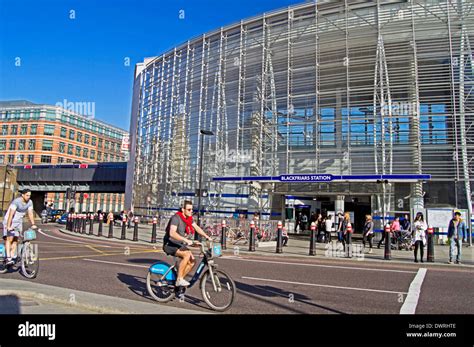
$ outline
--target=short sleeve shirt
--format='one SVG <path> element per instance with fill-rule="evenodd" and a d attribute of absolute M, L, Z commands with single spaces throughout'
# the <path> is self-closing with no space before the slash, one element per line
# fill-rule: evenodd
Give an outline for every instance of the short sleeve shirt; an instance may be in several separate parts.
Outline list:
<path fill-rule="evenodd" d="M 9 217 L 10 211 L 11 213 L 11 208 L 15 209 L 15 212 L 12 221 L 12 223 L 22 223 L 24 217 L 28 210 L 33 210 L 33 203 L 30 199 L 27 203 L 24 203 L 23 199 L 24 198 L 21 197 L 14 199 L 11 203 L 9 208 L 5 216 L 4 220 L 4 224 L 5 224 Z"/>
<path fill-rule="evenodd" d="M 180 236 L 185 237 L 186 237 L 186 223 L 177 215 L 179 214 L 175 214 L 170 220 L 166 228 L 165 233 L 164 240 L 163 240 L 165 244 L 170 243 L 181 244 L 181 241 L 176 240 L 170 237 L 170 227 L 173 225 L 177 227 L 177 232 Z"/>

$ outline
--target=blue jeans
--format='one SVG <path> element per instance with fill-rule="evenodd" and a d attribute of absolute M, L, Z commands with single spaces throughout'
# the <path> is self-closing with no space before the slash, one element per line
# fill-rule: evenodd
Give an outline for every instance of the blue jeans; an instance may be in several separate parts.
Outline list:
<path fill-rule="evenodd" d="M 456 241 L 454 238 L 451 238 L 450 241 L 449 260 L 452 261 L 454 253 L 455 248 L 457 248 L 456 262 L 457 261 L 461 261 L 461 255 L 462 243 L 462 239 L 459 239 L 459 237 Z"/>

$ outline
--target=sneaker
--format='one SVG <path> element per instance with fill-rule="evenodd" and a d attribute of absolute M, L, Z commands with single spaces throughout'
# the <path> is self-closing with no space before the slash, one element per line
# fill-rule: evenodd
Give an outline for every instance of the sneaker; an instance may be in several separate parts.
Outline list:
<path fill-rule="evenodd" d="M 416 263 L 418 263 L 418 260 L 416 259 L 413 261 Z"/>
<path fill-rule="evenodd" d="M 15 263 L 13 259 L 11 258 L 7 258 L 6 261 L 6 265 L 13 265 Z"/>
<path fill-rule="evenodd" d="M 456 261 L 456 264 L 462 264 L 461 261 Z"/>
<path fill-rule="evenodd" d="M 374 251 L 371 249 L 367 252 L 370 254 Z"/>
<path fill-rule="evenodd" d="M 186 287 L 190 285 L 190 283 L 184 279 L 180 279 L 176 281 L 175 285 L 179 287 L 179 286 Z"/>
<path fill-rule="evenodd" d="M 448 264 L 452 264 L 454 263 L 450 260 L 449 259 Z"/>
<path fill-rule="evenodd" d="M 421 263 L 424 263 L 423 259 L 422 261 L 421 259 Z"/>

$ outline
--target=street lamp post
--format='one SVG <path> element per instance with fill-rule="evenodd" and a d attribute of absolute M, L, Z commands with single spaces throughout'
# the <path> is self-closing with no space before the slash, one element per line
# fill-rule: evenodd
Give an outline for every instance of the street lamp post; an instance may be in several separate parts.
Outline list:
<path fill-rule="evenodd" d="M 204 147 L 203 140 L 205 135 L 212 136 L 215 134 L 211 131 L 201 129 L 200 132 L 201 139 L 200 158 L 200 165 L 199 178 L 198 199 L 198 225 L 201 226 L 200 224 L 201 206 L 202 188 L 202 184 L 203 162 L 203 153 Z M 195 233 L 195 240 L 199 239 L 198 235 L 199 234 Z"/>

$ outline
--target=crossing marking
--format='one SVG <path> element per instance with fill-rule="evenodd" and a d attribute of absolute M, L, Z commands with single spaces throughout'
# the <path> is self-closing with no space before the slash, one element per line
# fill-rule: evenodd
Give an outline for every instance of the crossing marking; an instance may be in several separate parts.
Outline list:
<path fill-rule="evenodd" d="M 395 294 L 408 294 L 405 292 L 395 291 L 381 290 L 365 288 L 348 287 L 328 285 L 316 284 L 311 283 L 297 282 L 281 280 L 268 279 L 262 278 L 250 277 L 242 276 L 243 279 L 247 279 L 259 281 L 263 281 L 280 283 L 293 284 L 307 286 L 322 287 L 327 288 L 340 289 L 360 291 L 364 291 L 384 293 Z"/>
<path fill-rule="evenodd" d="M 421 291 L 421 287 L 426 274 L 427 270 L 426 268 L 420 268 L 417 274 L 414 279 L 410 285 L 409 289 L 408 294 L 400 310 L 400 314 L 415 314 L 416 309 Z"/>

